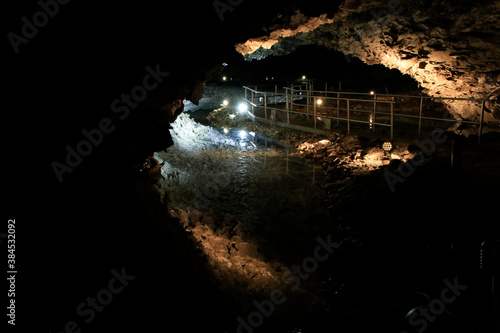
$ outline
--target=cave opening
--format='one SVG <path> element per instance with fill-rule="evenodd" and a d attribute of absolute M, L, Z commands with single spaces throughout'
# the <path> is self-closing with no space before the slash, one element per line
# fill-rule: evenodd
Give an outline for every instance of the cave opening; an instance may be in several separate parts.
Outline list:
<path fill-rule="evenodd" d="M 284 84 L 302 81 L 302 76 L 306 76 L 308 81 L 315 83 L 322 89 L 328 83 L 328 90 L 341 90 L 359 92 L 376 91 L 389 94 L 415 93 L 419 91 L 418 83 L 407 74 L 403 74 L 396 69 L 390 69 L 382 65 L 368 65 L 357 58 L 322 46 L 314 45 L 299 46 L 294 52 L 287 55 L 279 56 L 270 56 L 260 60 L 246 61 L 237 53 L 228 58 L 228 67 L 217 81 L 226 84 L 236 83 L 263 85 Z M 225 75 L 230 81 L 222 80 Z"/>

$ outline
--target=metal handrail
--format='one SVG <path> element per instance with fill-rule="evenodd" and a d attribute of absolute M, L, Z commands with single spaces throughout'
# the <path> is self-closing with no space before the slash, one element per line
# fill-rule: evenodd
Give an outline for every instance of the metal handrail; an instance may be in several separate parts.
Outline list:
<path fill-rule="evenodd" d="M 395 97 L 402 98 L 412 98 L 437 99 L 458 100 L 469 101 L 480 102 L 487 101 L 490 99 L 484 98 L 476 98 L 472 97 L 468 98 L 448 97 L 436 96 L 423 96 L 407 95 L 391 94 L 377 93 L 373 94 L 369 93 L 354 92 L 340 91 L 314 90 L 309 90 L 309 93 L 328 94 L 341 94 L 348 95 L 346 94 L 355 95 L 365 95 L 373 98 L 375 96 Z M 288 87 L 282 87 L 286 90 L 292 90 L 292 88 Z M 297 91 L 294 88 L 293 91 Z"/>
<path fill-rule="evenodd" d="M 290 123 L 290 114 L 297 114 L 309 116 L 314 116 L 314 127 L 316 130 L 316 121 L 318 116 L 327 119 L 333 119 L 337 120 L 337 126 L 339 120 L 347 121 L 348 134 L 350 130 L 350 123 L 369 123 L 374 131 L 375 126 L 391 126 L 391 140 L 393 139 L 394 121 L 394 116 L 398 117 L 418 119 L 418 135 L 421 135 L 422 120 L 443 121 L 465 124 L 479 125 L 479 140 L 481 139 L 482 129 L 484 121 L 484 113 L 485 103 L 489 99 L 445 97 L 419 96 L 388 94 L 377 94 L 354 92 L 348 92 L 320 90 L 310 90 L 306 84 L 306 90 L 296 89 L 297 86 L 287 87 L 283 87 L 285 93 L 277 92 L 276 87 L 274 92 L 268 91 L 261 91 L 245 86 L 245 101 L 252 105 L 252 113 L 255 118 L 254 107 L 263 107 L 267 120 L 267 110 L 286 112 L 287 118 L 287 123 Z M 423 99 L 452 100 L 474 102 L 480 103 L 481 109 L 481 121 L 474 121 L 423 116 Z M 419 115 L 415 115 L 398 113 L 394 113 L 394 107 L 397 103 L 394 98 L 407 98 L 420 99 L 420 106 Z M 317 99 L 321 99 L 325 101 L 337 101 L 337 107 L 331 106 L 319 106 L 322 110 L 337 110 L 337 116 L 333 116 L 317 113 Z M 267 105 L 269 97 L 286 97 L 286 109 L 275 108 Z M 350 112 L 361 112 L 373 114 L 369 121 L 355 119 L 351 119 Z M 350 102 L 365 103 L 373 104 L 373 109 L 369 110 L 350 109 Z M 392 112 L 376 112 L 376 104 L 384 104 L 390 106 Z M 377 123 L 374 116 L 390 116 L 390 124 Z M 254 103 L 254 94 L 264 95 L 264 105 Z M 293 106 L 305 106 L 308 112 L 293 111 Z M 347 97 L 341 97 L 341 95 L 351 95 L 366 96 L 371 98 L 364 99 Z M 298 99 L 306 99 L 306 104 L 294 103 Z M 340 117 L 340 111 L 347 111 L 347 118 Z M 381 100 L 376 98 L 379 97 L 390 97 L 394 100 Z M 340 101 L 347 103 L 347 108 L 340 107 Z M 247 90 L 252 93 L 251 100 L 247 98 Z M 314 114 L 309 113 L 309 108 L 313 108 Z M 335 94 L 338 96 L 328 96 L 328 94 Z M 312 106 L 310 101 L 313 101 Z"/>

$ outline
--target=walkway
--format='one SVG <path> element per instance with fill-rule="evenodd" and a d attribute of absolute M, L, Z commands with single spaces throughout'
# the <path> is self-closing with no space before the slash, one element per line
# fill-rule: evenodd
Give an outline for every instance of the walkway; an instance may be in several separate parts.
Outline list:
<path fill-rule="evenodd" d="M 311 85 L 306 85 L 283 87 L 279 92 L 277 87 L 272 91 L 266 91 L 256 87 L 252 88 L 244 86 L 245 94 L 244 100 L 250 105 L 250 116 L 256 120 L 290 128 L 316 133 L 323 133 L 330 131 L 334 128 L 347 130 L 348 135 L 353 127 L 365 128 L 373 131 L 380 130 L 380 134 L 393 140 L 395 135 L 402 136 L 412 135 L 420 137 L 438 127 L 448 127 L 454 124 L 471 126 L 473 131 L 478 135 L 480 141 L 484 125 L 485 99 L 469 99 L 445 97 L 436 97 L 366 93 L 312 90 Z M 478 104 L 481 108 L 481 114 L 480 121 L 470 121 L 453 119 L 444 106 L 437 101 L 446 100 L 466 100 Z"/>

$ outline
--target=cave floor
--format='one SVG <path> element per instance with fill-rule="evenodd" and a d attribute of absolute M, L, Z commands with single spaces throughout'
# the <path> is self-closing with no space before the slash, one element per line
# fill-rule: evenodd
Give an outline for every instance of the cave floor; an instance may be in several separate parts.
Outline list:
<path fill-rule="evenodd" d="M 463 141 L 460 165 L 450 169 L 451 138 L 436 145 L 433 154 L 425 155 L 423 161 L 412 169 L 398 169 L 395 155 L 389 157 L 380 150 L 381 140 L 362 131 L 348 136 L 336 134 L 328 137 L 282 130 L 255 123 L 246 123 L 247 130 L 260 131 L 243 139 L 235 127 L 227 134 L 190 123 L 186 116 L 173 142 L 186 133 L 191 145 L 203 143 L 201 149 L 193 151 L 190 145 L 181 145 L 157 154 L 157 158 L 165 164 L 152 189 L 158 201 L 167 204 L 170 215 L 188 234 L 202 253 L 234 316 L 224 329 L 233 331 L 254 329 L 259 332 L 292 332 L 357 331 L 376 328 L 388 331 L 415 331 L 425 324 L 427 332 L 469 331 L 478 328 L 488 333 L 499 327 L 481 288 L 482 271 L 478 270 L 481 241 L 496 238 L 495 218 L 491 217 L 500 196 L 493 190 L 499 186 L 500 149 L 494 139 L 480 146 L 472 139 Z M 448 281 L 457 281 L 468 288 L 436 318 L 411 325 L 405 315 L 418 306 L 426 307 L 439 296 Z M 256 312 L 265 312 L 255 304 L 266 304 L 277 289 L 286 301 L 275 305 L 271 314 L 256 324 Z M 416 142 L 410 140 L 394 140 L 396 158 L 406 161 L 412 157 L 405 148 Z M 313 260 L 316 247 L 329 241 L 337 244 L 324 261 Z M 387 171 L 400 176 L 392 189 L 387 180 Z M 189 137 L 196 131 L 204 133 L 198 138 Z"/>

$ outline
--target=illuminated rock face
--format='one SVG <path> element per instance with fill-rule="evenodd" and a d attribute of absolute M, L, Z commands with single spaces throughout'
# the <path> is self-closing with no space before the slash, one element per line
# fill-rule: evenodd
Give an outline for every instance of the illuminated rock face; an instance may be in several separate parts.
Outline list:
<path fill-rule="evenodd" d="M 292 52 L 301 45 L 321 45 L 344 53 L 348 62 L 351 56 L 356 57 L 368 64 L 382 64 L 389 68 L 394 68 L 413 77 L 430 96 L 437 96 L 463 98 L 485 98 L 489 100 L 486 104 L 485 121 L 500 119 L 500 106 L 494 101 L 500 94 L 500 2 L 491 0 L 481 1 L 432 1 L 384 0 L 380 1 L 354 0 L 346 0 L 331 20 L 324 16 L 313 18 L 305 18 L 298 13 L 301 24 L 274 30 L 269 36 L 252 39 L 235 47 L 247 60 L 264 58 L 269 55 L 283 55 Z M 454 117 L 479 120 L 481 108 L 480 102 L 450 101 L 446 103 Z"/>

